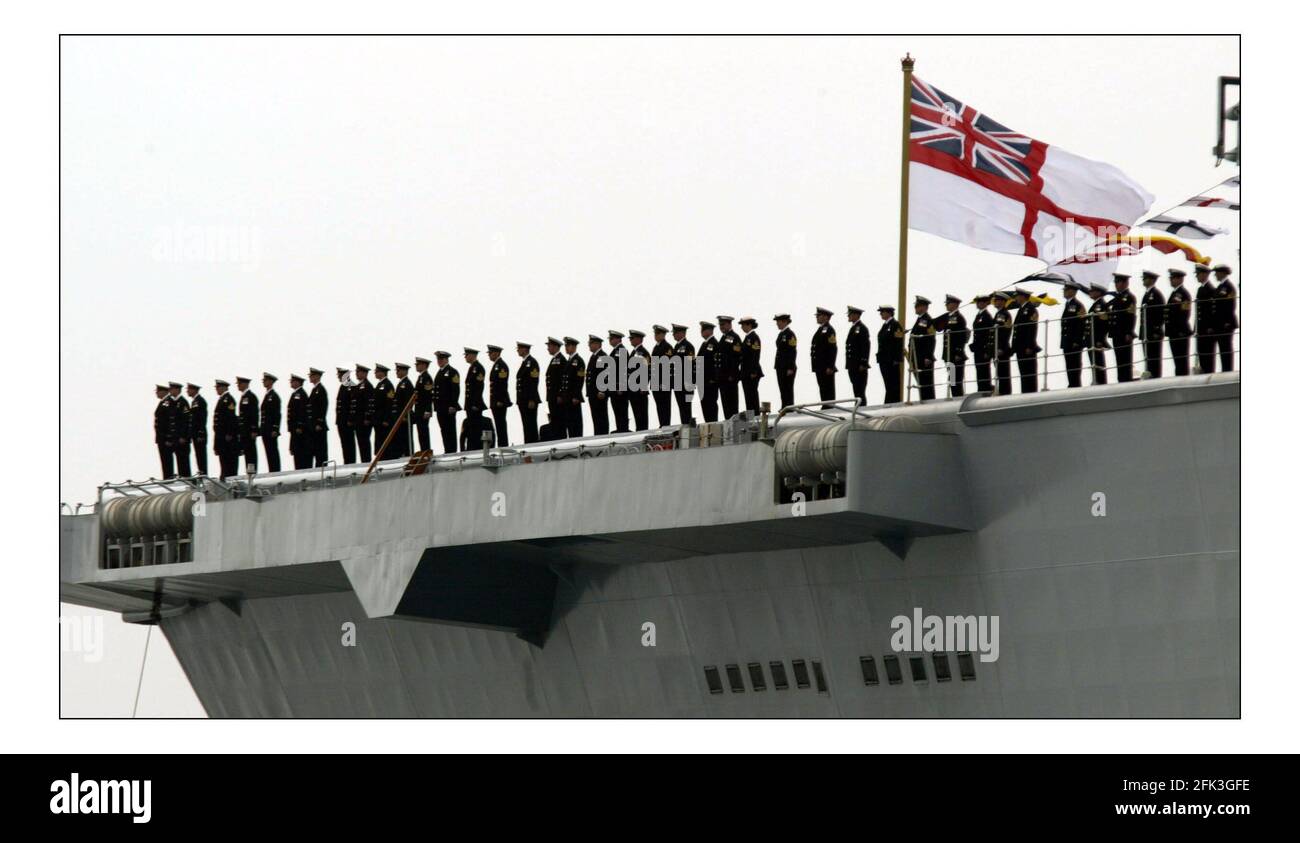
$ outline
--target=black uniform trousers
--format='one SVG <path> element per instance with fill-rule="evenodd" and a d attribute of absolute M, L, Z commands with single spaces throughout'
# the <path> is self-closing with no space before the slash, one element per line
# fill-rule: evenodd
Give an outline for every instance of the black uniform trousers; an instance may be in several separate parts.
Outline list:
<path fill-rule="evenodd" d="M 351 464 L 356 462 L 356 442 L 354 434 L 351 428 L 346 426 L 339 426 L 337 430 L 341 445 L 343 464 Z"/>
<path fill-rule="evenodd" d="M 569 402 L 565 410 L 566 419 L 565 424 L 566 436 L 569 438 L 576 438 L 584 436 L 583 409 L 582 403 L 577 403 Z"/>
<path fill-rule="evenodd" d="M 329 460 L 329 456 L 328 435 L 326 430 L 314 430 L 311 434 L 313 462 L 311 467 L 324 467 Z"/>
<path fill-rule="evenodd" d="M 1173 361 L 1175 376 L 1181 376 L 1189 374 L 1190 368 L 1189 363 L 1190 341 L 1189 336 L 1179 338 L 1169 338 L 1169 344 Z"/>
<path fill-rule="evenodd" d="M 1162 351 L 1163 341 L 1159 339 L 1143 341 L 1145 364 L 1145 369 L 1149 376 L 1153 378 L 1161 377 L 1162 373 Z"/>
<path fill-rule="evenodd" d="M 207 439 L 197 439 L 192 442 L 194 453 L 194 462 L 196 469 L 196 474 L 206 476 L 208 471 L 207 456 Z"/>
<path fill-rule="evenodd" d="M 396 458 L 411 457 L 411 446 L 410 427 L 409 422 L 401 422 L 396 425 L 397 429 L 392 441 L 389 446 L 388 452 L 390 457 Z"/>
<path fill-rule="evenodd" d="M 867 370 L 857 371 L 855 367 L 849 369 L 848 374 L 851 384 L 852 393 L 855 398 L 862 399 L 864 406 L 866 403 L 866 398 L 865 393 L 868 380 L 868 374 Z"/>
<path fill-rule="evenodd" d="M 990 359 L 976 355 L 974 365 L 977 383 L 977 392 L 988 393 L 993 392 L 992 368 Z"/>
<path fill-rule="evenodd" d="M 189 453 L 191 445 L 187 442 L 183 444 L 178 443 L 174 449 L 176 468 L 177 477 L 187 477 L 192 476 Z"/>
<path fill-rule="evenodd" d="M 592 423 L 593 435 L 604 435 L 609 433 L 609 397 L 602 398 L 589 395 L 587 401 Z"/>
<path fill-rule="evenodd" d="M 655 404 L 659 427 L 671 426 L 672 422 L 672 392 L 665 390 L 657 390 L 652 393 Z"/>
<path fill-rule="evenodd" d="M 816 373 L 816 378 L 818 385 L 820 399 L 825 400 L 834 400 L 836 396 L 835 393 L 835 371 L 829 372 L 821 371 Z"/>
<path fill-rule="evenodd" d="M 1094 348 L 1089 351 L 1092 368 L 1092 385 L 1102 385 L 1107 384 L 1108 380 L 1105 348 Z"/>
<path fill-rule="evenodd" d="M 1215 369 L 1215 353 L 1217 345 L 1217 338 L 1212 335 L 1197 335 L 1196 340 L 1198 364 L 1201 374 L 1213 373 Z"/>
<path fill-rule="evenodd" d="M 611 393 L 608 399 L 612 409 L 615 433 L 622 433 L 629 432 L 628 419 L 629 400 L 627 395 L 622 393 Z"/>
<path fill-rule="evenodd" d="M 629 395 L 628 400 L 633 418 L 635 431 L 646 431 L 649 426 L 648 414 L 649 400 L 649 393 L 642 391 L 634 391 Z"/>
<path fill-rule="evenodd" d="M 440 431 L 444 453 L 453 453 L 457 452 L 458 441 L 456 427 L 456 419 L 457 411 L 453 410 L 448 410 L 435 413 Z"/>
<path fill-rule="evenodd" d="M 1223 334 L 1217 337 L 1217 345 L 1219 350 L 1220 358 L 1221 371 L 1226 372 L 1233 371 L 1234 366 L 1233 339 L 1233 334 L 1232 330 L 1225 330 Z"/>
<path fill-rule="evenodd" d="M 965 364 L 964 360 L 950 363 L 950 392 L 951 396 L 956 397 L 964 396 L 964 386 Z"/>
<path fill-rule="evenodd" d="M 305 433 L 301 434 L 290 434 L 290 444 L 289 448 L 295 469 L 311 468 L 314 456 L 309 447 L 308 442 L 310 434 Z"/>
<path fill-rule="evenodd" d="M 499 447 L 509 447 L 509 441 L 507 411 L 508 407 L 493 407 L 491 411 L 494 424 L 496 439 L 496 445 Z"/>
<path fill-rule="evenodd" d="M 1038 359 L 1035 351 L 1026 349 L 1016 351 L 1017 362 L 1021 383 L 1021 393 L 1034 393 L 1038 391 Z"/>
<path fill-rule="evenodd" d="M 424 418 L 422 413 L 418 413 L 415 421 L 415 425 L 420 451 L 427 451 L 431 449 L 431 444 L 429 426 L 429 419 Z M 536 414 L 534 409 L 534 425 Z"/>
<path fill-rule="evenodd" d="M 933 400 L 935 397 L 934 380 L 934 372 L 931 364 L 927 365 L 923 363 L 915 371 L 915 375 L 918 386 L 918 392 L 920 400 Z"/>
<path fill-rule="evenodd" d="M 781 407 L 782 408 L 794 405 L 794 387 L 795 375 L 785 375 L 778 371 L 776 378 L 780 397 Z"/>
<path fill-rule="evenodd" d="M 1083 354 L 1081 350 L 1067 351 L 1063 352 L 1067 377 L 1068 387 L 1073 388 L 1082 387 L 1082 382 L 1081 372 L 1082 366 L 1082 358 Z"/>
<path fill-rule="evenodd" d="M 369 424 L 353 428 L 356 446 L 357 457 L 359 462 L 367 464 L 371 462 L 373 453 L 371 447 L 371 432 L 372 428 Z"/>
<path fill-rule="evenodd" d="M 525 444 L 537 442 L 539 437 L 537 419 L 538 411 L 537 406 L 528 407 L 528 401 L 519 401 L 518 408 L 521 419 L 524 440 Z"/>
<path fill-rule="evenodd" d="M 713 422 L 717 421 L 718 413 L 718 384 L 705 382 L 701 394 L 701 407 L 705 422 Z"/>
<path fill-rule="evenodd" d="M 997 395 L 1008 395 L 1012 393 L 1010 352 L 1006 352 L 1004 356 L 1001 352 L 997 358 L 996 367 L 997 389 Z"/>
<path fill-rule="evenodd" d="M 902 384 L 903 362 L 879 363 L 885 390 L 884 403 L 889 404 L 899 403 L 902 399 Z"/>
<path fill-rule="evenodd" d="M 266 463 L 269 472 L 279 472 L 281 467 L 278 445 L 278 437 L 271 435 L 264 434 L 260 436 L 266 456 Z"/>
<path fill-rule="evenodd" d="M 240 451 L 232 447 L 226 451 L 217 453 L 220 469 L 220 479 L 224 479 L 238 475 L 238 463 Z"/>
<path fill-rule="evenodd" d="M 257 434 L 246 434 L 242 436 L 242 448 L 245 464 L 245 471 L 251 473 L 255 473 L 258 465 Z"/>
<path fill-rule="evenodd" d="M 175 477 L 175 465 L 173 448 L 165 443 L 157 443 L 157 448 L 159 453 L 163 479 L 170 479 Z"/>
<path fill-rule="evenodd" d="M 721 402 L 723 419 L 729 419 L 736 415 L 739 411 L 739 386 L 738 382 L 729 382 L 719 383 L 719 391 Z"/>
<path fill-rule="evenodd" d="M 1113 345 L 1116 364 L 1116 378 L 1118 383 L 1129 382 L 1133 380 L 1132 362 L 1133 358 L 1133 347 L 1131 341 L 1125 342 L 1121 340 L 1116 340 Z"/>
<path fill-rule="evenodd" d="M 756 412 L 760 409 L 759 382 L 758 378 L 746 378 L 742 383 L 743 391 L 745 400 L 746 410 Z"/>
<path fill-rule="evenodd" d="M 693 393 L 685 391 L 675 391 L 673 394 L 677 404 L 680 423 L 685 424 L 689 424 L 694 422 L 691 405 L 693 398 Z"/>

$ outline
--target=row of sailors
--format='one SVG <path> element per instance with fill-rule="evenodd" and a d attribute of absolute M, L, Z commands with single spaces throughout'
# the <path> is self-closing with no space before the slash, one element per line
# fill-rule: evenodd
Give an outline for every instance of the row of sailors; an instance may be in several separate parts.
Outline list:
<path fill-rule="evenodd" d="M 364 366 L 336 369 L 338 384 L 333 419 L 345 464 L 411 456 L 413 426 L 421 451 L 431 450 L 430 423 L 437 422 L 444 453 L 482 448 L 483 430 L 491 430 L 496 445 L 508 446 L 507 410 L 517 406 L 526 443 L 584 436 L 583 403 L 588 405 L 593 434 L 615 433 L 649 429 L 649 404 L 653 399 L 659 426 L 670 426 L 675 402 L 680 423 L 693 423 L 691 388 L 601 391 L 599 360 L 607 355 L 625 365 L 630 359 L 705 358 L 700 405 L 706 423 L 737 414 L 742 392 L 747 410 L 758 410 L 762 345 L 754 318 L 738 320 L 744 336 L 733 329 L 734 318 L 720 315 L 717 322 L 700 321 L 701 344 L 698 351 L 680 325 L 654 327 L 655 346 L 646 348 L 644 331 L 608 332 L 609 351 L 600 336 L 589 335 L 587 360 L 577 353 L 577 338 L 547 338 L 548 361 L 544 375 L 527 342 L 519 342 L 514 401 L 509 393 L 510 371 L 500 346 L 487 345 L 489 370 L 480 362 L 478 349 L 464 348 L 465 382 L 445 351 L 436 352 L 436 372 L 428 358 L 416 357 L 414 383 L 407 363 L 394 364 L 395 381 L 386 365 Z M 943 335 L 942 360 L 953 368 L 950 392 L 962 396 L 967 347 L 972 353 L 979 392 L 1011 393 L 1010 359 L 1017 358 L 1023 393 L 1038 390 L 1038 298 L 1021 288 L 975 297 L 977 311 L 969 327 L 956 296 L 946 296 L 944 313 L 931 317 L 928 298 L 917 296 L 913 324 L 905 330 L 891 305 L 881 305 L 875 359 L 884 379 L 886 404 L 900 401 L 904 360 L 914 371 L 921 400 L 933 400 L 937 335 Z M 1114 347 L 1118 380 L 1132 380 L 1133 339 L 1143 342 L 1149 376 L 1160 376 L 1161 340 L 1169 338 L 1177 375 L 1186 374 L 1192 297 L 1182 285 L 1186 273 L 1172 269 L 1169 300 L 1155 287 L 1156 273 L 1145 272 L 1141 322 L 1127 276 L 1116 273 L 1113 293 L 1100 284 L 1086 288 L 1093 304 L 1085 309 L 1077 294 L 1085 287 L 1067 282 L 1060 340 L 1070 387 L 1081 386 L 1082 353 L 1090 353 L 1095 384 L 1106 382 L 1105 351 Z M 280 471 L 281 404 L 272 373 L 263 373 L 264 396 L 259 400 L 246 377 L 237 377 L 238 403 L 224 380 L 217 380 L 211 431 L 223 478 L 237 474 L 239 456 L 244 456 L 246 472 L 257 472 L 259 439 L 269 472 Z M 190 475 L 189 452 L 193 448 L 196 474 L 207 474 L 207 406 L 197 384 L 158 386 L 155 431 L 164 477 Z M 319 369 L 311 368 L 307 378 L 291 375 L 286 423 L 295 469 L 328 463 L 329 397 Z M 1217 348 L 1226 371 L 1232 368 L 1231 336 L 1236 327 L 1236 292 L 1222 264 L 1211 282 L 1207 268 L 1197 266 L 1196 329 L 1199 370 L 1212 372 Z M 839 355 L 832 310 L 818 308 L 809 358 L 822 401 L 835 400 Z M 861 320 L 862 308 L 849 307 L 844 360 L 854 396 L 865 402 L 872 334 Z M 782 408 L 793 404 L 798 342 L 787 313 L 774 316 L 778 331 L 773 362 Z M 545 403 L 548 419 L 539 428 L 537 415 Z M 457 415 L 466 413 L 457 437 Z"/>

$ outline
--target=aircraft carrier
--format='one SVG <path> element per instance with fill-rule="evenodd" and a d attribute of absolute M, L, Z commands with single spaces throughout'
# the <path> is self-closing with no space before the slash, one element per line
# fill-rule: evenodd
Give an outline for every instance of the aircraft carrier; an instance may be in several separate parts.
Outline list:
<path fill-rule="evenodd" d="M 730 421 L 443 456 L 412 470 L 404 460 L 361 466 L 290 471 L 253 478 L 110 484 L 90 509 L 60 515 L 61 600 L 118 612 L 128 621 L 159 624 L 210 717 L 1239 717 L 1240 706 L 1240 379 L 1234 372 L 1014 395 L 987 395 L 867 408 L 848 402 L 737 416 Z M 917 615 L 998 618 L 998 659 L 985 662 L 971 646 L 937 652 L 897 645 L 893 620 Z"/>

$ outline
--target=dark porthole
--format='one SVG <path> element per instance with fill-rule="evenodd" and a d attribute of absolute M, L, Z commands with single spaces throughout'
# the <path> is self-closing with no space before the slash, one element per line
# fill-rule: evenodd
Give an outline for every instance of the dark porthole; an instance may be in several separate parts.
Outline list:
<path fill-rule="evenodd" d="M 860 665 L 865 686 L 873 686 L 879 684 L 879 676 L 877 666 L 873 656 L 865 656 L 860 658 Z"/>
<path fill-rule="evenodd" d="M 808 670 L 806 662 L 801 659 L 792 660 L 792 668 L 794 672 L 795 680 L 797 688 L 802 689 L 806 689 L 810 687 L 810 683 Z"/>
<path fill-rule="evenodd" d="M 780 661 L 772 661 L 769 665 L 772 675 L 774 690 L 784 690 L 788 688 L 788 681 L 784 663 Z"/>
<path fill-rule="evenodd" d="M 745 689 L 742 674 L 738 665 L 734 664 L 728 664 L 725 668 L 731 693 L 743 693 Z"/>
<path fill-rule="evenodd" d="M 722 681 L 718 670 L 716 666 L 705 666 L 704 671 L 708 688 L 711 694 L 721 694 L 723 691 Z"/>
<path fill-rule="evenodd" d="M 902 683 L 902 676 L 901 667 L 897 655 L 884 655 L 884 663 L 887 680 L 890 685 L 897 685 Z"/>
<path fill-rule="evenodd" d="M 760 663 L 749 663 L 747 667 L 750 679 L 750 683 L 754 691 L 764 691 L 766 687 L 765 678 Z"/>
<path fill-rule="evenodd" d="M 959 670 L 962 681 L 972 681 L 976 679 L 974 658 L 968 651 L 963 653 L 959 653 L 957 657 Z"/>
<path fill-rule="evenodd" d="M 947 653 L 932 653 L 932 659 L 934 668 L 935 678 L 937 682 L 948 682 L 952 678 L 949 660 Z"/>
<path fill-rule="evenodd" d="M 828 694 L 828 688 L 822 663 L 818 660 L 811 661 L 817 692 L 820 694 Z"/>
<path fill-rule="evenodd" d="M 917 655 L 909 656 L 909 662 L 911 677 L 913 683 L 926 683 L 928 679 L 923 656 Z"/>

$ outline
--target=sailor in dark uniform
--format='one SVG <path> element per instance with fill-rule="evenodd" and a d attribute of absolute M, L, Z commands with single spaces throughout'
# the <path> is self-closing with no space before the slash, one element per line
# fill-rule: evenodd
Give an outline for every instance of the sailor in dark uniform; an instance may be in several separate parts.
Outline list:
<path fill-rule="evenodd" d="M 820 398 L 825 401 L 834 400 L 836 396 L 835 379 L 838 348 L 835 330 L 829 321 L 832 313 L 829 309 L 819 307 L 816 311 L 816 319 L 819 326 L 814 333 L 811 343 L 810 354 L 811 367 L 817 381 Z"/>
<path fill-rule="evenodd" d="M 186 392 L 190 402 L 189 423 L 189 438 L 194 450 L 194 460 L 197 475 L 207 476 L 207 456 L 208 434 L 207 430 L 208 410 L 205 399 L 199 394 L 200 386 L 189 382 L 186 386 Z"/>
<path fill-rule="evenodd" d="M 192 476 L 190 465 L 190 418 L 191 407 L 185 397 L 181 395 L 182 385 L 178 382 L 169 382 L 168 389 L 175 406 L 173 419 L 174 443 L 174 451 L 176 464 L 177 476 L 182 477 Z"/>
<path fill-rule="evenodd" d="M 1218 318 L 1217 314 L 1218 290 L 1211 276 L 1209 266 L 1197 265 L 1194 270 L 1198 285 L 1195 298 L 1197 367 L 1198 373 L 1207 374 L 1215 372 L 1215 351 L 1217 347 L 1218 331 Z"/>
<path fill-rule="evenodd" d="M 778 333 L 775 339 L 775 353 L 773 366 L 780 397 L 780 408 L 794 405 L 794 385 L 797 373 L 797 336 L 789 327 L 792 321 L 788 312 L 773 316 L 778 328 Z"/>
<path fill-rule="evenodd" d="M 469 431 L 472 439 L 481 439 L 482 417 L 487 407 L 485 396 L 487 381 L 485 368 L 477 359 L 479 352 L 477 348 L 463 347 L 463 355 L 467 367 L 464 377 L 464 397 L 463 408 L 466 415 L 462 426 Z M 479 449 L 480 445 L 473 449 Z"/>
<path fill-rule="evenodd" d="M 351 416 L 352 396 L 354 385 L 350 378 L 348 369 L 337 367 L 336 371 L 339 384 L 335 401 L 335 428 L 339 437 L 341 446 L 341 456 L 343 464 L 351 464 L 356 462 L 356 442 L 354 433 L 351 426 Z"/>
<path fill-rule="evenodd" d="M 1110 347 L 1107 341 L 1109 334 L 1109 304 L 1105 298 L 1108 291 L 1104 285 L 1095 282 L 1090 284 L 1088 290 L 1092 303 L 1088 311 L 1088 332 L 1087 339 L 1092 370 L 1092 385 L 1103 385 L 1108 382 L 1106 357 L 1105 350 Z"/>
<path fill-rule="evenodd" d="M 1186 275 L 1184 270 L 1175 268 L 1168 271 L 1171 289 L 1165 309 L 1165 327 L 1173 361 L 1175 376 L 1189 375 L 1190 369 L 1189 363 L 1190 337 L 1194 334 L 1191 326 L 1192 296 L 1183 285 Z"/>
<path fill-rule="evenodd" d="M 307 394 L 303 387 L 304 379 L 299 375 L 291 374 L 289 381 L 292 390 L 289 396 L 285 413 L 287 429 L 289 433 L 289 451 L 292 457 L 295 469 L 311 468 L 313 458 L 313 453 L 311 439 L 309 402 Z"/>
<path fill-rule="evenodd" d="M 870 365 L 871 339 L 870 332 L 861 320 L 863 310 L 854 306 L 848 306 L 846 313 L 850 326 L 846 332 L 845 351 L 845 369 L 850 380 L 853 396 L 859 399 L 864 406 L 867 402 L 866 390 Z"/>
<path fill-rule="evenodd" d="M 418 374 L 415 385 L 417 397 L 412 414 L 420 451 L 431 451 L 429 424 L 433 416 L 433 397 L 434 379 L 428 370 L 432 361 L 418 355 L 415 359 L 415 366 Z"/>
<path fill-rule="evenodd" d="M 166 385 L 158 384 L 155 389 L 157 400 L 154 416 L 155 439 L 160 459 L 163 480 L 175 477 L 175 444 L 172 434 L 174 428 L 175 404 Z"/>
<path fill-rule="evenodd" d="M 517 354 L 522 360 L 516 372 L 516 388 L 515 397 L 521 419 L 524 443 L 537 442 L 539 434 L 537 421 L 538 411 L 541 401 L 539 386 L 540 380 L 540 370 L 537 362 L 531 355 L 531 345 L 527 343 L 517 342 Z"/>
<path fill-rule="evenodd" d="M 947 365 L 947 377 L 950 397 L 964 397 L 964 379 L 965 365 L 967 358 L 966 351 L 969 334 L 965 317 L 959 310 L 961 299 L 948 293 L 945 298 L 945 312 L 934 319 L 934 329 L 943 333 L 942 359 Z"/>
<path fill-rule="evenodd" d="M 566 438 L 581 438 L 584 434 L 583 409 L 586 374 L 586 363 L 578 352 L 579 341 L 575 337 L 564 336 L 566 367 L 563 382 Z"/>
<path fill-rule="evenodd" d="M 509 443 L 507 409 L 513 405 L 509 393 L 509 366 L 502 358 L 503 347 L 489 344 L 487 350 L 492 366 L 489 372 L 489 402 L 495 434 L 496 447 L 508 447 Z"/>
<path fill-rule="evenodd" d="M 1088 318 L 1086 309 L 1077 294 L 1083 286 L 1069 278 L 1063 285 L 1064 306 L 1062 314 L 1060 344 L 1067 376 L 1068 388 L 1082 387 L 1082 364 L 1083 352 L 1087 346 Z"/>
<path fill-rule="evenodd" d="M 644 344 L 645 333 L 637 329 L 630 329 L 628 333 L 630 346 L 629 353 L 629 381 L 628 400 L 633 419 L 634 430 L 644 431 L 649 428 L 649 391 L 651 356 Z"/>
<path fill-rule="evenodd" d="M 936 341 L 935 337 L 936 331 L 933 319 L 928 313 L 930 299 L 919 295 L 915 297 L 914 308 L 915 318 L 909 330 L 911 346 L 911 357 L 918 386 L 919 399 L 922 401 L 935 399 L 933 366 Z"/>
<path fill-rule="evenodd" d="M 664 326 L 656 324 L 652 328 L 656 344 L 651 350 L 652 369 L 656 374 L 655 388 L 652 393 L 659 426 L 666 427 L 672 425 L 672 380 L 670 375 L 672 368 L 673 347 L 667 340 L 668 329 Z M 589 361 L 588 368 L 592 368 Z"/>
<path fill-rule="evenodd" d="M 1159 278 L 1159 274 L 1146 269 L 1142 274 L 1142 281 L 1145 288 L 1140 307 L 1139 337 L 1143 346 L 1145 366 L 1143 378 L 1159 378 L 1162 374 L 1162 362 L 1166 317 L 1165 298 L 1163 294 L 1155 285 Z"/>
<path fill-rule="evenodd" d="M 701 407 L 705 422 L 716 422 L 718 417 L 718 400 L 721 370 L 721 360 L 718 339 L 714 336 L 715 324 L 708 321 L 700 321 L 702 341 L 699 350 L 699 357 L 704 360 L 704 382 L 701 394 Z"/>
<path fill-rule="evenodd" d="M 972 322 L 972 340 L 969 346 L 972 352 L 977 383 L 977 391 L 981 393 L 992 393 L 994 388 L 993 383 L 991 365 L 996 356 L 995 322 L 993 315 L 987 310 L 991 300 L 990 294 L 977 294 L 974 299 L 977 310 Z"/>
<path fill-rule="evenodd" d="M 742 339 L 742 353 L 740 371 L 742 387 L 745 399 L 746 410 L 757 413 L 760 408 L 759 382 L 764 376 L 761 364 L 761 340 L 756 331 L 758 321 L 752 317 L 745 317 L 740 320 L 740 327 L 745 333 Z"/>
<path fill-rule="evenodd" d="M 565 380 L 568 368 L 568 360 L 561 351 L 562 342 L 554 337 L 548 337 L 546 346 L 549 357 L 544 379 L 546 388 L 547 424 L 558 425 L 562 434 L 567 435 L 568 423 L 568 416 L 565 398 Z"/>
<path fill-rule="evenodd" d="M 718 322 L 719 390 L 723 419 L 730 419 L 739 412 L 739 389 L 743 352 L 740 336 L 732 329 L 733 317 L 718 315 Z"/>
<path fill-rule="evenodd" d="M 694 424 L 692 405 L 696 371 L 696 357 L 694 345 L 686 339 L 687 327 L 673 322 L 672 327 L 674 341 L 673 352 L 681 367 L 680 372 L 682 379 L 681 389 L 673 391 L 678 409 L 680 424 Z M 692 369 L 688 375 L 687 368 Z"/>
<path fill-rule="evenodd" d="M 1011 376 L 1013 317 L 1009 309 L 1010 295 L 1003 291 L 996 291 L 992 297 L 995 308 L 994 321 L 997 395 L 1008 395 L 1012 393 Z"/>
<path fill-rule="evenodd" d="M 902 399 L 902 379 L 903 375 L 905 332 L 902 326 L 895 318 L 895 308 L 889 304 L 877 307 L 882 323 L 877 333 L 877 343 L 876 360 L 881 373 L 885 392 L 884 403 L 889 404 L 899 403 Z"/>
<path fill-rule="evenodd" d="M 266 391 L 261 401 L 260 412 L 259 435 L 265 452 L 268 471 L 274 473 L 281 470 L 278 442 L 282 417 L 282 407 L 280 397 L 273 387 L 278 377 L 264 372 L 262 379 L 262 383 Z"/>
<path fill-rule="evenodd" d="M 406 363 L 396 362 L 394 368 L 398 379 L 394 387 L 393 410 L 393 425 L 396 430 L 388 450 L 389 456 L 399 458 L 411 456 L 411 440 L 410 427 L 411 411 L 408 406 L 415 392 L 415 388 L 408 375 L 410 368 Z"/>
<path fill-rule="evenodd" d="M 384 445 L 390 433 L 396 412 L 394 406 L 396 402 L 395 386 L 388 376 L 390 370 L 384 363 L 375 363 L 374 370 L 377 380 L 375 384 L 374 398 L 375 404 L 373 437 L 374 436 L 373 453 L 378 455 L 381 461 L 396 455 L 392 452 L 392 444 L 385 450 Z"/>
<path fill-rule="evenodd" d="M 234 397 L 229 393 L 229 382 L 217 378 L 215 385 L 217 396 L 213 409 L 213 423 L 212 428 L 215 452 L 219 461 L 221 479 L 238 475 L 238 461 L 242 448 L 237 408 Z"/>
<path fill-rule="evenodd" d="M 438 371 L 434 378 L 434 388 L 432 392 L 432 404 L 439 428 L 445 453 L 455 453 L 457 449 L 456 415 L 461 408 L 460 399 L 461 379 L 458 371 L 449 364 L 450 352 L 438 351 L 434 354 L 437 360 Z"/>
<path fill-rule="evenodd" d="M 601 389 L 599 379 L 612 377 L 613 373 L 606 371 L 612 358 L 602 349 L 603 338 L 590 333 L 588 342 L 589 356 L 586 367 L 584 388 L 591 417 L 593 435 L 604 435 L 609 433 L 609 394 Z"/>
<path fill-rule="evenodd" d="M 618 433 L 629 432 L 628 422 L 629 396 L 627 389 L 626 379 L 629 372 L 629 362 L 630 353 L 628 347 L 623 344 L 624 334 L 616 330 L 610 330 L 607 335 L 610 343 L 610 353 L 613 379 L 608 393 L 613 416 L 614 425 L 613 432 Z"/>
<path fill-rule="evenodd" d="M 1220 264 L 1214 267 L 1214 274 L 1217 282 L 1216 287 L 1217 302 L 1215 311 L 1218 323 L 1217 347 L 1219 351 L 1221 371 L 1228 372 L 1233 371 L 1234 365 L 1233 335 L 1239 326 L 1237 315 L 1237 289 L 1230 279 L 1231 268 L 1224 264 Z"/>
<path fill-rule="evenodd" d="M 309 467 L 323 467 L 328 461 L 328 420 L 329 399 L 327 389 L 320 383 L 324 372 L 312 366 L 309 370 L 308 378 L 311 385 L 308 397 L 309 407 L 310 436 L 312 459 Z"/>
<path fill-rule="evenodd" d="M 376 395 L 374 386 L 369 380 L 370 367 L 358 363 L 355 367 L 356 382 L 351 392 L 350 422 L 355 436 L 358 458 L 361 463 L 370 463 L 372 458 L 371 434 L 378 421 L 376 417 Z"/>
<path fill-rule="evenodd" d="M 244 467 L 247 474 L 255 474 L 258 466 L 257 440 L 260 431 L 259 422 L 259 403 L 257 397 L 249 388 L 251 381 L 248 377 L 237 377 L 236 384 L 241 393 L 239 401 L 239 416 L 240 438 L 244 459 Z"/>
<path fill-rule="evenodd" d="M 1116 382 L 1129 382 L 1133 380 L 1132 362 L 1133 356 L 1133 342 L 1136 337 L 1137 325 L 1137 299 L 1129 289 L 1130 276 L 1122 273 L 1113 273 L 1115 292 L 1108 307 L 1110 336 L 1113 344 L 1116 364 Z"/>
<path fill-rule="evenodd" d="M 1015 292 L 1017 313 L 1014 318 L 1012 343 L 1020 376 L 1022 393 L 1035 393 L 1039 390 L 1038 375 L 1038 355 L 1042 350 L 1037 341 L 1039 316 L 1037 303 L 1032 300 L 1032 294 L 1027 289 L 1016 287 Z"/>

